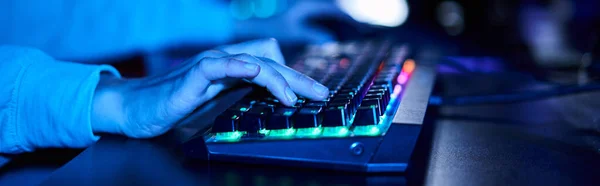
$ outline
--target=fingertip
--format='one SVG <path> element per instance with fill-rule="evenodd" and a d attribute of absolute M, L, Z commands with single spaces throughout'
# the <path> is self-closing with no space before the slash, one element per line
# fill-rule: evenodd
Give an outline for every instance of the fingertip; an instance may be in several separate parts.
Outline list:
<path fill-rule="evenodd" d="M 326 95 L 327 97 L 329 93 L 329 89 L 323 85 L 317 82 L 314 82 L 313 85 L 313 89 L 317 96 L 322 98 L 326 98 Z"/>
<path fill-rule="evenodd" d="M 291 104 L 290 106 L 296 103 L 298 98 L 297 97 L 293 90 L 288 86 L 286 87 L 285 88 L 284 93 L 285 93 L 287 100 L 288 103 Z"/>

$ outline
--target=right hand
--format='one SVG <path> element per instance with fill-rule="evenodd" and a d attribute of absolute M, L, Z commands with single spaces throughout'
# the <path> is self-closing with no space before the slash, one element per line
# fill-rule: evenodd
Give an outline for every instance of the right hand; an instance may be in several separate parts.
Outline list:
<path fill-rule="evenodd" d="M 254 41 L 221 47 L 217 50 L 206 51 L 188 60 L 175 69 L 168 73 L 148 78 L 126 80 L 106 78 L 102 81 L 96 91 L 93 102 L 92 127 L 95 133 L 112 133 L 125 135 L 134 138 L 146 138 L 158 136 L 166 132 L 187 115 L 222 91 L 230 87 L 237 81 L 244 79 L 266 88 L 285 105 L 294 105 L 297 100 L 297 94 L 313 100 L 322 100 L 328 96 L 329 90 L 324 86 L 312 79 L 283 65 L 283 58 L 275 40 L 270 39 Z"/>

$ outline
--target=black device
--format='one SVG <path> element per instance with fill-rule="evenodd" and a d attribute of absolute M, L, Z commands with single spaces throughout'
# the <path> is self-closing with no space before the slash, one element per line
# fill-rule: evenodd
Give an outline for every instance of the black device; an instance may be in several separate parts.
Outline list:
<path fill-rule="evenodd" d="M 307 46 L 306 50 L 288 64 L 292 68 L 309 76 L 330 88 L 329 99 L 316 101 L 299 98 L 298 103 L 292 107 L 284 106 L 263 88 L 254 88 L 242 98 L 217 116 L 211 129 L 198 133 L 184 144 L 184 151 L 188 157 L 217 161 L 290 166 L 362 172 L 402 172 L 406 169 L 421 129 L 436 75 L 436 53 L 413 49 L 409 45 L 396 43 L 389 41 L 354 41 L 349 42 Z"/>

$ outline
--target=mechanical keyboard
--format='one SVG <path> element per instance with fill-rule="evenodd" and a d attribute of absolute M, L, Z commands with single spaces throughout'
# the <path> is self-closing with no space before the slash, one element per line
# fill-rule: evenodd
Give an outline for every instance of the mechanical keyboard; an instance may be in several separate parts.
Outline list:
<path fill-rule="evenodd" d="M 300 97 L 295 106 L 285 106 L 263 88 L 253 87 L 251 91 L 222 112 L 215 118 L 211 129 L 197 134 L 184 144 L 185 153 L 190 157 L 213 161 L 219 161 L 290 166 L 364 172 L 402 172 L 406 169 L 422 125 L 429 98 L 435 78 L 435 60 L 425 57 L 414 59 L 408 57 L 417 55 L 406 45 L 400 45 L 387 41 L 361 41 L 308 46 L 305 52 L 295 58 L 288 66 L 318 81 L 330 89 L 329 99 L 321 100 L 308 100 Z"/>

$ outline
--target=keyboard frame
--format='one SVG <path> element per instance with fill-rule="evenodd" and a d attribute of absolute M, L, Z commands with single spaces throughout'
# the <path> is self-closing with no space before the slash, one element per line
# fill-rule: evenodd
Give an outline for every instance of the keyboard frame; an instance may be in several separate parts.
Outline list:
<path fill-rule="evenodd" d="M 233 143 L 206 143 L 207 131 L 199 132 L 183 145 L 183 149 L 187 157 L 210 161 L 232 162 L 261 165 L 271 165 L 348 171 L 377 173 L 388 172 L 404 172 L 407 168 L 422 127 L 431 93 L 435 82 L 436 72 L 436 57 L 421 57 L 416 60 L 416 67 L 409 80 L 402 91 L 402 98 L 391 103 L 394 112 L 388 113 L 388 117 L 384 119 L 383 124 L 390 125 L 382 136 L 359 136 L 339 138 L 300 139 L 288 140 L 252 140 Z"/>

